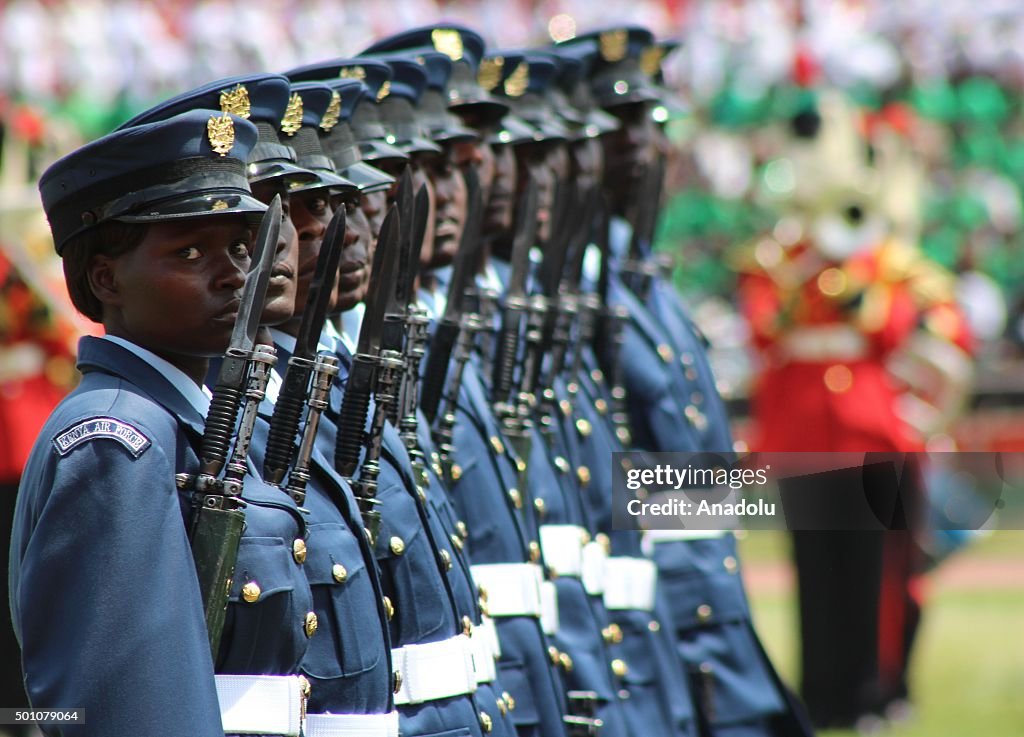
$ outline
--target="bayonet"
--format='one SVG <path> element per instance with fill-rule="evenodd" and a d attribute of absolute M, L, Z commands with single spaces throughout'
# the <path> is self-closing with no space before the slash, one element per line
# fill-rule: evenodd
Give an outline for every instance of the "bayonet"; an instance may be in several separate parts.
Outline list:
<path fill-rule="evenodd" d="M 295 350 L 289 361 L 270 424 L 264 467 L 264 477 L 268 482 L 280 486 L 292 460 L 302 409 L 310 388 L 310 381 L 316 362 L 318 345 L 333 295 L 345 239 L 346 222 L 345 207 L 339 207 L 335 212 L 324 235 L 296 339 Z"/>
<path fill-rule="evenodd" d="M 465 303 L 465 295 L 472 283 L 482 244 L 480 235 L 483 206 L 477 171 L 471 168 L 466 172 L 467 194 L 467 221 L 454 261 L 448 288 L 445 308 L 432 337 L 423 379 L 421 406 L 429 422 L 434 422 L 445 385 L 452 352 L 458 337 Z"/>
<path fill-rule="evenodd" d="M 245 519 L 241 497 L 243 481 L 247 471 L 246 461 L 258 404 L 262 400 L 270 370 L 276 360 L 273 346 L 253 345 L 263 309 L 281 223 L 281 200 L 277 195 L 264 214 L 254 244 L 251 265 L 242 290 L 239 309 L 227 352 L 216 382 L 206 421 L 200 455 L 200 474 L 194 478 L 179 474 L 177 481 L 180 488 L 194 488 L 199 493 L 190 531 L 190 541 L 203 603 L 211 655 L 216 661 L 225 620 L 230 586 L 233 576 Z M 236 421 L 244 393 L 246 405 L 241 424 L 236 432 Z M 231 460 L 227 463 L 227 453 L 232 437 L 236 438 Z M 226 463 L 227 469 L 223 479 L 217 478 Z"/>

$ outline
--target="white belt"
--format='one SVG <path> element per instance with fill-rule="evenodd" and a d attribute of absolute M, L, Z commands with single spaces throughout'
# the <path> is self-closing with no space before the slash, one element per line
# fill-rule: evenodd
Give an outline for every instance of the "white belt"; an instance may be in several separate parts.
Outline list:
<path fill-rule="evenodd" d="M 541 627 L 543 632 L 548 635 L 553 635 L 559 630 L 559 616 L 557 596 L 557 589 L 555 585 L 552 581 L 543 581 L 541 584 L 541 604 L 542 610 L 540 618 Z"/>
<path fill-rule="evenodd" d="M 231 734 L 282 735 L 288 737 L 299 737 L 304 709 L 303 681 L 297 676 L 239 675 L 216 675 L 215 679 L 224 733 Z"/>
<path fill-rule="evenodd" d="M 304 733 L 304 737 L 398 737 L 399 731 L 398 713 L 394 711 L 386 714 L 308 714 Z"/>
<path fill-rule="evenodd" d="M 581 576 L 583 569 L 583 546 L 590 539 L 586 530 L 580 526 L 559 524 L 560 525 L 542 525 L 539 529 L 539 535 L 545 564 L 560 576 Z"/>
<path fill-rule="evenodd" d="M 543 577 L 540 565 L 529 563 L 472 564 L 471 571 L 474 580 L 486 593 L 487 613 L 492 617 L 531 616 L 540 617 L 542 613 L 540 586 Z"/>
<path fill-rule="evenodd" d="M 473 663 L 473 649 L 468 636 L 463 634 L 438 642 L 406 646 L 392 650 L 393 668 L 401 674 L 401 686 L 395 697 L 395 705 L 414 704 L 475 692 L 477 681 Z"/>
<path fill-rule="evenodd" d="M 583 585 L 588 594 L 595 596 L 603 594 L 604 590 L 605 569 L 608 553 L 605 545 L 596 541 L 591 541 L 584 546 L 582 553 L 583 568 L 581 577 Z"/>
<path fill-rule="evenodd" d="M 651 611 L 654 607 L 657 568 L 653 561 L 645 558 L 619 557 L 609 557 L 606 562 L 606 569 L 604 600 L 605 607 L 609 610 L 630 610 Z"/>
<path fill-rule="evenodd" d="M 497 633 L 492 620 L 485 617 L 481 623 L 473 627 L 470 638 L 475 679 L 477 684 L 493 682 L 497 677 L 495 662 L 501 651 L 496 649 L 497 641 Z"/>

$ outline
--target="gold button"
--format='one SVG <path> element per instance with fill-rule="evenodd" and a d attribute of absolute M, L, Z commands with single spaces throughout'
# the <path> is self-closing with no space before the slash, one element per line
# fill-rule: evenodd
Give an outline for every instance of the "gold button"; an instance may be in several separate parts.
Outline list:
<path fill-rule="evenodd" d="M 656 620 L 651 620 L 648 624 L 648 628 L 650 632 L 656 633 L 660 631 L 661 627 L 660 623 Z"/>
<path fill-rule="evenodd" d="M 628 673 L 629 669 L 624 660 L 616 658 L 611 663 L 611 667 L 614 674 L 618 677 L 624 677 Z"/>
<path fill-rule="evenodd" d="M 817 286 L 820 292 L 826 296 L 831 297 L 836 297 L 842 294 L 846 289 L 848 281 L 846 275 L 841 269 L 834 267 L 830 267 L 820 273 L 817 280 Z"/>
<path fill-rule="evenodd" d="M 480 600 L 486 602 L 488 599 L 488 592 L 486 588 L 482 585 L 478 583 L 477 588 Z"/>
<path fill-rule="evenodd" d="M 691 401 L 694 405 L 698 405 L 702 403 L 704 399 L 704 395 L 699 391 L 695 391 L 691 393 Z"/>
<path fill-rule="evenodd" d="M 304 564 L 307 557 L 307 546 L 304 540 L 300 538 L 298 538 L 293 541 L 293 557 L 298 564 Z"/>
<path fill-rule="evenodd" d="M 626 391 L 624 387 L 620 386 L 614 386 L 611 390 L 611 394 L 613 398 L 620 401 L 626 399 Z"/>
<path fill-rule="evenodd" d="M 534 505 L 538 515 L 543 518 L 547 513 L 545 501 L 541 498 L 534 498 Z"/>
<path fill-rule="evenodd" d="M 484 733 L 490 733 L 493 728 L 493 722 L 491 717 L 485 712 L 481 711 L 479 714 L 479 719 L 481 727 Z"/>
<path fill-rule="evenodd" d="M 560 653 L 559 660 L 561 666 L 567 673 L 572 671 L 574 666 L 573 662 L 571 658 L 568 654 L 563 652 L 564 653 Z"/>
<path fill-rule="evenodd" d="M 446 571 L 451 570 L 453 566 L 451 555 L 447 550 L 442 548 L 440 551 L 440 556 Z"/>
<path fill-rule="evenodd" d="M 556 647 L 552 645 L 548 647 L 548 651 L 549 657 L 553 665 L 557 666 L 560 665 L 561 660 L 560 658 L 561 654 Z"/>
<path fill-rule="evenodd" d="M 833 393 L 843 393 L 847 391 L 852 387 L 853 377 L 851 370 L 846 366 L 841 364 L 837 364 L 829 367 L 826 371 L 823 378 L 826 388 Z"/>
<path fill-rule="evenodd" d="M 559 406 L 560 410 L 565 417 L 569 417 L 572 413 L 572 405 L 568 400 L 564 399 L 559 401 Z"/>
<path fill-rule="evenodd" d="M 581 418 L 576 420 L 576 429 L 583 438 L 586 438 L 590 436 L 592 432 L 592 426 L 590 422 L 585 419 Z"/>
<path fill-rule="evenodd" d="M 337 583 L 344 583 L 347 579 L 347 570 L 342 564 L 334 564 L 332 567 L 332 576 Z"/>
<path fill-rule="evenodd" d="M 504 700 L 500 697 L 496 699 L 496 704 L 498 709 L 502 716 L 507 715 L 507 706 Z"/>
<path fill-rule="evenodd" d="M 568 461 L 564 457 L 560 456 L 556 456 L 554 460 L 554 464 L 559 471 L 563 473 L 568 473 L 570 469 L 570 465 Z"/>
<path fill-rule="evenodd" d="M 603 382 L 604 378 L 603 372 L 599 369 L 593 369 L 590 374 L 591 378 L 595 383 L 599 383 Z"/>
<path fill-rule="evenodd" d="M 395 611 L 394 606 L 389 597 L 385 596 L 383 598 L 383 605 L 387 619 L 392 621 Z"/>
<path fill-rule="evenodd" d="M 612 623 L 602 630 L 602 636 L 605 642 L 610 644 L 621 643 L 623 639 L 623 634 L 620 626 L 616 623 Z"/>
<path fill-rule="evenodd" d="M 508 494 L 514 505 L 516 509 L 522 509 L 523 503 L 522 495 L 518 489 L 513 488 L 509 490 Z"/>
<path fill-rule="evenodd" d="M 398 694 L 401 690 L 403 682 L 403 677 L 401 671 L 395 670 L 393 673 L 393 693 Z"/>
<path fill-rule="evenodd" d="M 541 557 L 541 549 L 539 543 L 535 541 L 530 541 L 528 545 L 529 557 L 530 562 L 535 563 L 539 562 Z"/>
<path fill-rule="evenodd" d="M 419 484 L 424 485 L 424 486 L 429 485 L 430 479 L 429 475 L 426 468 L 422 466 L 418 466 L 419 474 Z"/>
<path fill-rule="evenodd" d="M 249 603 L 253 603 L 257 601 L 261 594 L 261 590 L 258 584 L 254 581 L 250 581 L 243 586 L 242 591 L 242 597 L 245 602 Z"/>
<path fill-rule="evenodd" d="M 731 556 L 727 556 L 723 561 L 723 565 L 726 570 L 730 573 L 735 574 L 738 569 L 738 563 L 735 557 Z"/>
<path fill-rule="evenodd" d="M 443 468 L 440 462 L 436 461 L 432 463 L 432 468 L 436 476 L 440 478 L 443 477 Z"/>
<path fill-rule="evenodd" d="M 598 413 L 603 416 L 607 414 L 608 410 L 608 405 L 606 401 L 601 398 L 597 398 L 594 403 L 595 408 Z"/>
<path fill-rule="evenodd" d="M 615 434 L 620 443 L 624 446 L 629 446 L 631 443 L 631 434 L 627 427 L 620 426 L 615 429 Z"/>
<path fill-rule="evenodd" d="M 463 616 L 461 622 L 462 620 L 462 629 L 463 633 L 467 636 L 471 636 L 473 631 L 473 624 L 471 619 L 467 616 Z"/>
<path fill-rule="evenodd" d="M 426 504 L 427 500 L 426 488 L 421 485 L 417 485 L 416 490 L 418 498 L 421 504 Z"/>
<path fill-rule="evenodd" d="M 308 679 L 304 676 L 300 675 L 298 679 L 302 696 L 307 699 L 311 696 L 311 684 Z"/>
<path fill-rule="evenodd" d="M 478 600 L 478 605 L 482 614 L 489 615 L 489 610 L 486 599 L 481 596 Z"/>
<path fill-rule="evenodd" d="M 516 702 L 509 692 L 505 691 L 502 693 L 502 697 L 510 711 L 514 710 Z"/>
<path fill-rule="evenodd" d="M 604 533 L 597 533 L 595 536 L 595 541 L 600 544 L 606 553 L 610 555 L 611 551 L 611 543 L 610 539 L 608 535 Z"/>
<path fill-rule="evenodd" d="M 587 466 L 580 466 L 577 470 L 577 476 L 579 481 L 582 486 L 588 486 L 591 480 L 591 472 Z"/>
<path fill-rule="evenodd" d="M 685 378 L 689 381 L 696 381 L 698 377 L 697 371 L 694 368 L 690 367 L 685 370 L 684 374 Z"/>
<path fill-rule="evenodd" d="M 457 464 L 452 464 L 451 469 L 451 477 L 453 481 L 457 481 L 461 479 L 463 473 L 463 469 Z"/>
<path fill-rule="evenodd" d="M 693 365 L 695 361 L 695 358 L 693 354 L 689 352 L 685 352 L 681 355 L 680 359 L 683 366 L 688 367 Z"/>
<path fill-rule="evenodd" d="M 674 353 L 669 345 L 662 343 L 657 346 L 657 350 L 659 357 L 666 363 L 671 363 L 674 359 Z"/>
<path fill-rule="evenodd" d="M 308 638 L 313 636 L 317 630 L 318 626 L 318 619 L 315 612 L 309 612 L 305 615 L 304 624 L 304 629 L 305 633 Z"/>
<path fill-rule="evenodd" d="M 489 441 L 492 448 L 496 454 L 501 455 L 505 454 L 505 449 L 503 444 L 501 440 L 498 436 L 490 436 Z"/>
<path fill-rule="evenodd" d="M 468 527 L 464 521 L 460 520 L 456 522 L 456 529 L 459 535 L 464 539 L 468 539 L 469 536 Z"/>
<path fill-rule="evenodd" d="M 567 391 L 572 395 L 576 395 L 579 391 L 579 386 L 575 381 L 569 382 L 566 386 Z"/>
<path fill-rule="evenodd" d="M 519 473 L 525 473 L 527 469 L 526 461 L 520 458 L 516 458 L 516 468 Z"/>
<path fill-rule="evenodd" d="M 699 621 L 704 622 L 708 621 L 711 617 L 713 612 L 711 607 L 707 604 L 703 604 L 698 606 L 696 611 L 697 617 Z"/>
<path fill-rule="evenodd" d="M 464 546 L 463 539 L 459 535 L 455 533 L 450 533 L 450 539 L 453 545 L 457 550 L 461 551 Z"/>
<path fill-rule="evenodd" d="M 405 543 L 399 536 L 393 536 L 390 540 L 390 549 L 394 555 L 402 555 L 405 551 Z"/>

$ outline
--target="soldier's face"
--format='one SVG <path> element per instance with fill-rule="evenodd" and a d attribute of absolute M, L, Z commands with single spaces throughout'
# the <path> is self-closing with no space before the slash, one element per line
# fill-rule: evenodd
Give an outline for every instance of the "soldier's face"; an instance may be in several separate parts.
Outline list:
<path fill-rule="evenodd" d="M 379 191 L 371 193 L 364 193 L 361 199 L 360 206 L 369 223 L 372 240 L 375 244 L 386 214 L 388 195 L 388 191 Z"/>
<path fill-rule="evenodd" d="M 457 165 L 454 149 L 446 148 L 445 152 L 433 160 L 427 171 L 429 177 L 434 186 L 436 201 L 436 210 L 433 254 L 430 264 L 435 268 L 449 264 L 454 260 L 465 224 L 467 204 L 467 193 L 465 181 Z"/>
<path fill-rule="evenodd" d="M 603 148 L 599 138 L 587 138 L 572 144 L 570 149 L 572 164 L 572 176 L 580 192 L 587 192 L 593 187 L 600 184 L 604 166 Z"/>
<path fill-rule="evenodd" d="M 313 278 L 326 229 L 333 215 L 327 191 L 322 189 L 293 193 L 291 197 L 290 217 L 297 233 L 298 241 L 298 257 L 296 303 L 295 316 L 301 315 L 305 308 L 308 297 L 309 288 Z"/>
<path fill-rule="evenodd" d="M 372 241 L 369 223 L 356 198 L 339 205 L 346 207 L 346 232 L 334 297 L 334 310 L 343 312 L 351 309 L 365 298 L 369 283 L 372 246 Z"/>
<path fill-rule="evenodd" d="M 146 234 L 139 246 L 115 258 L 97 256 L 90 265 L 89 276 L 93 290 L 104 306 L 104 324 L 109 334 L 122 337 L 150 350 L 182 369 L 195 364 L 195 359 L 220 355 L 226 350 L 239 308 L 241 292 L 250 263 L 252 232 L 243 216 L 222 215 L 174 222 L 159 222 L 148 225 Z"/>
<path fill-rule="evenodd" d="M 517 178 L 517 164 L 513 148 L 507 144 L 493 147 L 494 176 L 489 197 L 485 200 L 486 206 L 483 218 L 483 232 L 488 233 L 503 233 L 513 228 L 513 217 L 516 198 Z"/>
<path fill-rule="evenodd" d="M 295 314 L 297 286 L 296 279 L 298 264 L 298 238 L 290 217 L 292 204 L 286 185 L 280 178 L 251 184 L 253 195 L 262 202 L 269 204 L 276 195 L 280 195 L 282 204 L 282 221 L 264 308 L 261 318 L 261 325 L 278 325 L 287 321 Z"/>
<path fill-rule="evenodd" d="M 546 243 L 550 237 L 552 212 L 555 193 L 555 176 L 551 165 L 554 160 L 548 156 L 550 148 L 547 144 L 529 143 L 516 147 L 519 177 L 518 190 L 523 191 L 530 176 L 534 180 L 537 190 L 536 240 L 541 244 Z"/>
<path fill-rule="evenodd" d="M 621 121 L 620 129 L 603 135 L 605 159 L 604 185 L 618 209 L 631 202 L 633 196 L 641 190 L 640 184 L 646 167 L 652 162 L 655 155 L 655 124 L 650 115 L 648 103 L 633 103 L 608 109 Z"/>

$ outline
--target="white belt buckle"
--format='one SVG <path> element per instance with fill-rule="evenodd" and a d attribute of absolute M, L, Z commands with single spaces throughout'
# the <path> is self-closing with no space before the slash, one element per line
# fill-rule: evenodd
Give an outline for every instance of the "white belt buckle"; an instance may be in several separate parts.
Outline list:
<path fill-rule="evenodd" d="M 282 735 L 286 737 L 299 737 L 301 728 L 305 697 L 302 678 L 295 676 L 242 675 L 216 675 L 215 680 L 224 733 L 231 734 Z"/>

